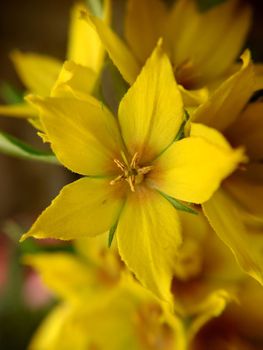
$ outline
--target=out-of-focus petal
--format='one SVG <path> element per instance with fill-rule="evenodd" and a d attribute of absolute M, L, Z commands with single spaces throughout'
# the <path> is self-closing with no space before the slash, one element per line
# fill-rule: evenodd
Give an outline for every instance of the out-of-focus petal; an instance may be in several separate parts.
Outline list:
<path fill-rule="evenodd" d="M 43 96 L 48 96 L 59 74 L 62 64 L 63 63 L 58 60 L 48 56 L 32 53 L 23 53 L 18 51 L 14 51 L 11 55 L 11 58 L 15 66 L 17 72 L 20 78 L 28 90 L 33 93 Z"/>
<path fill-rule="evenodd" d="M 89 23 L 93 25 L 103 44 L 113 62 L 119 70 L 123 77 L 129 84 L 133 84 L 136 78 L 139 73 L 141 68 L 135 57 L 131 51 L 125 43 L 112 31 L 110 27 L 105 24 L 102 20 L 93 16 L 87 14 L 83 14 L 83 18 Z"/>
<path fill-rule="evenodd" d="M 199 122 L 215 128 L 221 131 L 223 131 L 235 121 L 246 104 L 247 104 L 255 89 L 255 76 L 253 66 L 251 60 L 249 51 L 246 51 L 242 56 L 243 64 L 240 70 L 225 81 L 218 87 L 208 100 L 197 109 L 193 116 L 193 121 Z"/>
<path fill-rule="evenodd" d="M 223 188 L 216 192 L 210 200 L 203 204 L 204 211 L 211 225 L 220 238 L 232 251 L 243 270 L 262 284 L 263 284 L 262 266 L 262 257 L 257 250 L 257 248 L 253 243 L 253 236 L 250 236 L 245 227 L 241 219 L 239 211 L 237 207 L 231 198 Z"/>
<path fill-rule="evenodd" d="M 172 53 L 172 60 L 181 70 L 188 64 L 192 65 L 192 72 L 189 76 L 192 84 L 203 85 L 223 74 L 234 62 L 241 50 L 249 29 L 251 20 L 251 11 L 249 6 L 241 4 L 234 0 L 227 1 L 204 12 L 200 12 L 195 1 L 191 0 L 179 0 L 175 4 L 168 20 L 167 39 L 169 47 Z"/>
<path fill-rule="evenodd" d="M 245 147 L 247 153 L 251 161 L 259 161 L 263 160 L 263 102 L 256 102 L 248 105 L 248 106 L 235 122 L 226 132 L 227 137 L 233 145 L 237 146 L 241 145 Z"/>
<path fill-rule="evenodd" d="M 88 10 L 83 4 L 77 3 L 73 7 L 71 13 L 71 20 L 69 30 L 69 36 L 68 51 L 67 56 L 69 60 L 72 60 L 78 64 L 85 66 L 89 68 L 94 72 L 99 73 L 102 67 L 103 62 L 104 58 L 105 50 L 102 44 L 98 35 L 94 29 L 91 25 L 81 18 L 81 12 Z M 107 25 L 111 20 L 111 0 L 104 0 L 103 19 Z"/>
<path fill-rule="evenodd" d="M 156 45 L 158 40 L 162 35 L 164 31 L 165 22 L 167 11 L 165 3 L 160 0 L 129 0 L 127 3 L 127 10 L 125 20 L 125 36 L 129 45 L 132 49 L 138 60 L 143 64 L 150 55 Z"/>
<path fill-rule="evenodd" d="M 56 82 L 52 90 L 51 95 L 55 97 L 73 97 L 85 100 L 92 92 L 95 85 L 97 79 L 97 75 L 94 71 L 87 67 L 77 64 L 72 61 L 66 61 L 63 65 L 62 69 Z"/>
<path fill-rule="evenodd" d="M 36 117 L 37 115 L 37 113 L 29 104 L 25 103 L 20 103 L 22 104 L 4 105 L 0 105 L 0 115 L 14 117 L 25 118 L 32 117 Z"/>

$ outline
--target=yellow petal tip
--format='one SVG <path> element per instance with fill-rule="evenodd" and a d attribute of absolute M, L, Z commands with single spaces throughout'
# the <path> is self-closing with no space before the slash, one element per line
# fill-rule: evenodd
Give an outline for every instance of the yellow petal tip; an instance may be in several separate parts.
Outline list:
<path fill-rule="evenodd" d="M 163 39 L 161 36 L 158 40 L 157 45 L 158 47 L 162 47 L 163 45 Z"/>
<path fill-rule="evenodd" d="M 30 238 L 30 234 L 28 233 L 26 233 L 22 235 L 19 241 L 21 243 L 25 241 L 29 236 Z"/>

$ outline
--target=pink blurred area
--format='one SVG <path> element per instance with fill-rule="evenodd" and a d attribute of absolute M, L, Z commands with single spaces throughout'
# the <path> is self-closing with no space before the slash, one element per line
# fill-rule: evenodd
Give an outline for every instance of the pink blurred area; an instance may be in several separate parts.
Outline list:
<path fill-rule="evenodd" d="M 48 304 L 52 300 L 53 296 L 53 295 L 50 291 L 43 283 L 43 282 L 40 277 L 36 272 L 32 270 L 28 270 L 26 273 L 23 286 L 22 293 L 25 304 L 30 308 L 34 309 L 42 307 Z"/>

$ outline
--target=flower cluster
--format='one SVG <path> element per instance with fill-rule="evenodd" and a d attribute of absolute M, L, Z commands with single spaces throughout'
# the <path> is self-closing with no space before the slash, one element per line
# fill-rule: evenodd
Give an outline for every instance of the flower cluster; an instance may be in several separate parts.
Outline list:
<path fill-rule="evenodd" d="M 253 64 L 249 50 L 241 52 L 251 24 L 251 7 L 243 1 L 227 0 L 201 11 L 196 0 L 179 0 L 168 6 L 163 0 L 127 0 L 124 19 L 124 36 L 120 37 L 113 29 L 112 18 L 114 7 L 110 0 L 105 0 L 97 15 L 82 4 L 75 5 L 72 11 L 67 59 L 64 63 L 53 58 L 31 53 L 13 52 L 12 57 L 15 67 L 27 90 L 25 101 L 19 104 L 0 107 L 1 114 L 26 118 L 37 130 L 43 141 L 49 143 L 53 152 L 52 159 L 80 176 L 78 180 L 65 186 L 22 238 L 73 240 L 75 253 L 41 253 L 24 257 L 25 263 L 34 267 L 61 301 L 48 316 L 32 339 L 29 350 L 83 349 L 114 350 L 177 349 L 181 350 L 228 349 L 260 349 L 263 345 L 263 314 L 260 309 L 263 302 L 263 164 L 263 103 L 251 97 L 263 87 L 260 65 Z M 115 86 L 115 104 L 103 93 L 104 71 L 109 64 L 116 66 L 110 83 Z"/>

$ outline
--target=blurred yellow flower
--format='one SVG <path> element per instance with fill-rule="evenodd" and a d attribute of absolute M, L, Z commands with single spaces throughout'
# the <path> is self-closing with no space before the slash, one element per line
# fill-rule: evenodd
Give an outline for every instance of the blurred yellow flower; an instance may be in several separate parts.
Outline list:
<path fill-rule="evenodd" d="M 119 37 L 104 23 L 100 19 L 89 15 L 85 16 L 86 20 L 93 25 L 110 56 L 126 81 L 132 85 L 146 60 L 150 55 L 160 37 L 164 38 L 164 46 L 172 63 L 176 78 L 184 95 L 185 102 L 191 105 L 198 104 L 208 97 L 205 89 L 192 92 L 187 91 L 199 89 L 207 85 L 214 84 L 227 75 L 241 51 L 249 29 L 251 20 L 251 10 L 249 6 L 237 0 L 229 0 L 222 3 L 205 12 L 200 12 L 195 0 L 177 0 L 169 9 L 162 0 L 128 0 L 125 21 L 125 42 Z"/>
<path fill-rule="evenodd" d="M 83 66 L 87 67 L 86 73 L 89 93 L 91 93 L 103 65 L 104 55 L 105 51 L 96 32 L 84 21 L 80 19 L 80 12 L 87 9 L 84 4 L 76 3 L 72 9 L 69 30 L 67 60 L 73 60 L 80 68 Z M 11 55 L 16 71 L 26 88 L 28 92 L 43 96 L 49 96 L 62 68 L 63 62 L 51 57 L 45 55 L 33 53 L 23 53 L 19 51 L 14 51 Z M 38 120 L 36 110 L 26 102 L 19 104 L 0 106 L 0 115 L 28 118 L 36 128 L 43 129 Z M 104 0 L 103 19 L 108 25 L 111 18 L 111 0 Z M 63 74 L 67 73 L 69 80 L 72 69 L 70 61 L 63 66 Z"/>
<path fill-rule="evenodd" d="M 195 342 L 199 332 L 216 317 L 220 316 L 233 300 L 244 284 L 244 275 L 227 249 L 211 231 L 203 215 L 193 216 L 181 212 L 182 229 L 185 240 L 179 251 L 179 259 L 174 260 L 175 275 L 173 285 L 173 293 L 175 305 L 175 313 L 171 313 L 164 303 L 157 299 L 150 293 L 138 285 L 121 263 L 116 249 L 107 249 L 105 234 L 91 239 L 81 239 L 76 241 L 76 254 L 62 253 L 40 253 L 24 257 L 24 261 L 38 272 L 47 286 L 59 297 L 60 304 L 55 307 L 40 326 L 30 344 L 29 349 L 68 349 L 75 348 L 79 350 L 99 346 L 101 350 L 113 350 L 126 348 L 135 350 L 142 349 L 171 350 L 175 349 L 188 350 Z M 200 259 L 198 265 L 195 259 Z M 188 249 L 195 246 L 194 250 Z"/>
<path fill-rule="evenodd" d="M 25 257 L 25 262 L 37 270 L 47 286 L 59 297 L 60 304 L 55 307 L 40 326 L 28 347 L 33 350 L 42 349 L 56 350 L 61 349 L 71 349 L 84 350 L 88 349 L 115 350 L 130 349 L 139 350 L 158 349 L 171 350 L 177 347 L 183 350 L 184 340 L 183 329 L 179 319 L 170 315 L 163 304 L 150 293 L 144 289 L 125 271 L 115 250 L 108 250 L 104 236 L 91 239 L 82 239 L 76 242 L 77 252 L 82 254 L 56 253 L 41 253 Z"/>
<path fill-rule="evenodd" d="M 36 97 L 31 97 L 31 101 L 40 109 L 42 123 L 53 150 L 60 162 L 73 171 L 85 177 L 65 187 L 49 208 L 45 210 L 23 239 L 30 236 L 38 238 L 50 237 L 62 239 L 70 239 L 96 235 L 109 230 L 111 238 L 115 231 L 121 257 L 143 285 L 165 300 L 171 300 L 170 285 L 172 274 L 173 259 L 181 242 L 181 234 L 177 211 L 173 207 L 187 209 L 179 200 L 195 203 L 202 203 L 208 200 L 218 187 L 221 181 L 233 171 L 244 158 L 242 149 L 233 150 L 218 132 L 202 125 L 195 126 L 196 134 L 174 142 L 184 120 L 184 113 L 182 99 L 174 78 L 171 64 L 159 44 L 133 86 L 129 90 L 121 102 L 119 109 L 118 120 L 102 105 L 92 97 L 84 100 L 62 97 L 41 99 Z M 210 134 L 215 135 L 223 141 L 221 146 L 207 140 Z"/>
<path fill-rule="evenodd" d="M 174 262 L 174 274 L 172 286 L 176 314 L 183 322 L 185 326 L 185 339 L 188 345 L 187 349 L 190 349 L 190 344 L 200 330 L 212 319 L 222 314 L 229 303 L 238 300 L 238 294 L 243 285 L 244 281 L 247 277 L 240 268 L 229 250 L 214 233 L 211 227 L 202 213 L 197 216 L 192 215 L 190 216 L 186 213 L 180 212 L 180 218 L 182 226 L 182 232 L 184 239 L 183 244 L 179 247 L 177 259 Z"/>
<path fill-rule="evenodd" d="M 205 124 L 222 132 L 233 146 L 244 146 L 250 161 L 244 166 L 237 170 L 223 182 L 220 188 L 203 206 L 204 211 L 210 223 L 219 236 L 233 252 L 240 265 L 245 271 L 262 284 L 263 280 L 262 231 L 263 208 L 262 204 L 263 188 L 263 170 L 262 166 L 263 152 L 262 144 L 263 134 L 262 122 L 263 112 L 262 102 L 256 102 L 246 106 L 253 93 L 256 82 L 254 67 L 250 58 L 250 54 L 247 50 L 242 56 L 243 67 L 220 85 L 206 102 L 193 113 L 192 120 Z M 216 143 L 220 141 L 214 136 L 212 140 Z"/>

